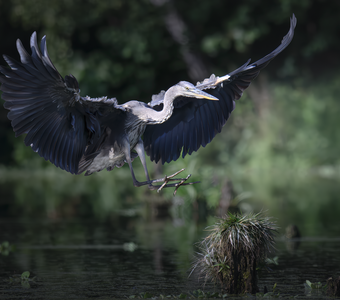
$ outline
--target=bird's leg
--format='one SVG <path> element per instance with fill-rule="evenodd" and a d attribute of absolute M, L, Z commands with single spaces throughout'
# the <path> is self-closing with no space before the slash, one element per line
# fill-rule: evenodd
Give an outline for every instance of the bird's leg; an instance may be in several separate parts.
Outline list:
<path fill-rule="evenodd" d="M 149 174 L 147 169 L 146 158 L 145 159 L 144 145 L 142 139 L 140 138 L 136 145 L 134 149 L 135 149 L 138 155 L 139 156 L 144 169 L 145 174 L 149 187 L 149 189 L 154 189 L 150 179 Z"/>
<path fill-rule="evenodd" d="M 130 144 L 128 140 L 126 139 L 124 139 L 123 146 L 124 144 L 123 150 L 125 155 L 125 159 L 129 166 L 131 174 L 133 181 L 134 186 L 137 187 L 139 187 L 148 184 L 148 182 L 140 182 L 136 179 L 132 165 L 131 155 Z M 148 173 L 147 176 L 148 181 L 150 181 Z M 138 151 L 136 150 L 138 154 L 139 155 Z M 145 161 L 145 157 L 144 155 L 144 159 Z M 147 169 L 146 172 L 147 173 Z"/>
<path fill-rule="evenodd" d="M 157 189 L 159 193 L 163 188 L 168 187 L 175 187 L 175 191 L 174 194 L 176 194 L 178 188 L 182 185 L 187 185 L 196 183 L 198 182 L 190 183 L 183 183 L 188 179 L 189 179 L 191 175 L 189 175 L 185 178 L 172 178 L 174 177 L 183 171 L 185 170 L 183 169 L 169 176 L 165 176 L 165 177 L 160 179 L 150 180 L 149 174 L 147 168 L 146 159 L 145 157 L 144 146 L 143 142 L 140 138 L 139 140 L 134 149 L 135 149 L 138 155 L 139 156 L 144 169 L 145 174 L 147 181 L 145 182 L 138 182 L 138 184 L 143 185 L 144 185 L 148 184 L 149 190 L 153 190 Z M 162 182 L 164 183 L 161 185 L 155 186 L 152 184 L 156 183 L 159 183 Z M 179 181 L 179 182 L 172 184 L 167 184 L 171 181 Z"/>
<path fill-rule="evenodd" d="M 175 195 L 179 187 L 183 185 L 191 185 L 199 182 L 184 183 L 185 181 L 191 177 L 190 173 L 186 178 L 172 178 L 185 170 L 183 169 L 169 176 L 164 176 L 166 177 L 160 179 L 150 180 L 147 168 L 145 155 L 143 141 L 140 139 L 134 148 L 141 160 L 144 170 L 147 181 L 143 182 L 139 182 L 136 178 L 133 170 L 131 158 L 131 153 L 129 141 L 125 139 L 124 145 L 124 149 L 125 159 L 129 166 L 131 173 L 133 181 L 134 186 L 139 187 L 147 184 L 150 190 L 155 190 L 157 189 L 159 193 L 163 188 L 170 187 L 175 187 L 174 195 Z M 177 183 L 168 184 L 170 181 L 177 181 Z M 159 183 L 162 182 L 162 185 L 152 185 L 155 183 Z"/>

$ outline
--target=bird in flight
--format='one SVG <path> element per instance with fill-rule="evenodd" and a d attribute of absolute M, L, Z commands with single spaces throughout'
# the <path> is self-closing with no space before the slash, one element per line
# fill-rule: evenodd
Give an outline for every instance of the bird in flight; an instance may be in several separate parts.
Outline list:
<path fill-rule="evenodd" d="M 18 38 L 16 44 L 20 57 L 20 62 L 6 55 L 3 56 L 10 68 L 0 66 L 0 77 L 2 98 L 5 102 L 4 107 L 9 110 L 8 116 L 16 136 L 26 134 L 24 142 L 45 159 L 62 169 L 73 174 L 85 173 L 86 176 L 106 168 L 109 172 L 115 167 L 120 167 L 127 163 L 130 169 L 134 186 L 138 187 L 146 185 L 151 189 L 161 189 L 165 187 L 175 187 L 175 193 L 180 185 L 194 184 L 185 182 L 190 176 L 183 178 L 175 178 L 182 170 L 164 178 L 151 180 L 147 171 L 145 153 L 155 162 L 169 163 L 198 150 L 201 146 L 205 147 L 222 129 L 235 107 L 235 100 L 239 99 L 251 82 L 267 64 L 289 45 L 292 40 L 297 20 L 293 14 L 290 20 L 290 30 L 275 50 L 252 64 L 249 60 L 239 68 L 224 76 L 220 77 L 213 75 L 194 85 L 188 82 L 182 81 L 157 95 L 153 96 L 150 104 L 133 100 L 120 105 L 115 98 L 100 97 L 94 98 L 81 96 L 78 82 L 73 75 L 61 76 L 48 55 L 46 44 L 46 35 L 42 38 L 39 50 L 35 31 L 31 36 L 30 43 L 32 55 L 28 54 Z M 145 171 L 146 181 L 138 182 L 131 163 L 138 155 Z M 154 185 L 160 181 L 161 185 Z"/>

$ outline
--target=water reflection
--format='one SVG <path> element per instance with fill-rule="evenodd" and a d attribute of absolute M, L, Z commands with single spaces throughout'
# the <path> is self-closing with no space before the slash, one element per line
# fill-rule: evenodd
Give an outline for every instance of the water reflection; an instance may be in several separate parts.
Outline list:
<path fill-rule="evenodd" d="M 185 257 L 176 249 L 176 245 L 168 246 L 172 241 L 167 241 L 166 232 L 172 224 L 150 224 L 144 227 L 142 220 L 133 218 L 119 218 L 121 222 L 119 227 L 116 222 L 99 223 L 94 220 L 90 221 L 76 220 L 72 221 L 54 222 L 47 221 L 41 222 L 14 221 L 8 220 L 1 222 L 1 240 L 6 240 L 17 245 L 17 250 L 6 257 L 0 256 L 1 290 L 8 295 L 17 290 L 18 286 L 9 284 L 5 279 L 29 269 L 38 279 L 32 284 L 32 296 L 42 295 L 55 297 L 69 295 L 74 296 L 79 295 L 90 297 L 97 295 L 119 297 L 146 291 L 153 293 L 172 293 L 187 289 L 186 268 L 190 254 L 186 253 Z M 186 265 L 182 265 L 183 261 L 187 261 Z M 132 243 L 138 247 L 131 247 Z M 190 251 L 186 243 L 185 248 Z M 197 287 L 194 283 L 193 288 Z"/>
<path fill-rule="evenodd" d="M 23 209 L 21 198 L 28 186 L 22 185 L 20 197 L 11 196 L 13 186 L 5 184 L 1 193 L 11 198 L 0 197 L 0 243 L 7 241 L 9 245 L 8 251 L 0 254 L 0 299 L 15 295 L 29 299 L 48 298 L 124 297 L 147 291 L 154 295 L 178 294 L 204 288 L 195 276 L 187 278 L 195 248 L 195 243 L 206 235 L 205 227 L 213 223 L 216 211 L 210 208 L 205 201 L 192 201 L 175 197 L 170 203 L 159 199 L 147 199 L 143 202 L 135 202 L 130 199 L 114 199 L 117 208 L 98 213 L 99 207 L 95 202 L 78 198 L 58 198 L 56 207 L 70 201 L 66 206 L 71 209 L 51 214 L 42 209 L 45 198 L 27 198 Z M 271 265 L 272 272 L 263 274 L 259 281 L 260 291 L 266 286 L 269 292 L 277 282 L 277 290 L 282 294 L 303 297 L 314 291 L 305 291 L 304 281 L 325 283 L 330 276 L 340 275 L 340 259 L 339 255 L 340 241 L 340 220 L 337 215 L 340 210 L 340 202 L 337 195 L 338 187 L 336 182 L 326 181 L 321 184 L 317 188 L 314 181 L 304 185 L 300 183 L 290 185 L 290 190 L 276 188 L 256 190 L 255 185 L 249 186 L 242 184 L 245 191 L 253 190 L 252 196 L 239 197 L 236 209 L 267 210 L 267 214 L 275 218 L 281 228 L 277 240 L 278 265 Z M 21 274 L 25 271 L 30 271 L 35 280 L 30 282 L 29 290 L 19 283 L 10 283 L 10 277 Z M 295 235 L 290 239 L 284 238 L 286 226 L 293 223 L 299 230 L 300 237 Z M 207 283 L 205 290 L 212 291 L 217 288 Z M 10 187 L 11 192 L 6 192 L 6 187 Z"/>
<path fill-rule="evenodd" d="M 123 297 L 147 291 L 154 295 L 165 294 L 178 294 L 202 288 L 195 277 L 187 278 L 193 252 L 193 243 L 201 238 L 204 233 L 200 225 L 193 223 L 180 227 L 174 225 L 171 220 L 146 222 L 142 218 L 117 216 L 117 220 L 113 219 L 109 222 L 98 222 L 94 220 L 44 221 L 24 221 L 2 220 L 0 224 L 1 228 L 0 240 L 7 240 L 11 244 L 15 244 L 17 249 L 6 256 L 0 256 L 0 294 L 7 297 L 11 295 L 23 295 L 27 298 L 43 297 L 52 298 L 92 297 L 96 296 Z M 273 273 L 265 273 L 260 280 L 260 290 L 265 285 L 271 288 L 275 283 L 282 294 L 304 295 L 304 283 L 307 279 L 313 282 L 320 281 L 325 282 L 330 276 L 339 272 L 340 260 L 338 253 L 340 238 L 302 238 L 298 249 L 293 252 L 286 250 L 286 240 L 278 239 L 277 245 L 278 265 L 271 266 Z M 27 270 L 36 278 L 29 290 L 17 284 L 10 284 L 8 278 Z M 214 287 L 208 284 L 206 290 L 214 290 Z M 129 247 L 135 244 L 139 247 Z"/>

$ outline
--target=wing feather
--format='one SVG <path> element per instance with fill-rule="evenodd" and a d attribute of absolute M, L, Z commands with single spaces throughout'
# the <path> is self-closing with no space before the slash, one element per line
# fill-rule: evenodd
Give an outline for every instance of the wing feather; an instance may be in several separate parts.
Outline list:
<path fill-rule="evenodd" d="M 274 58 L 288 46 L 293 37 L 296 24 L 296 19 L 294 14 L 290 20 L 290 28 L 287 34 L 282 40 L 281 44 L 272 52 L 255 62 L 251 64 L 249 59 L 245 64 L 223 77 L 218 77 L 214 75 L 200 83 L 197 84 L 196 87 L 217 97 L 219 101 L 210 101 L 180 96 L 175 99 L 173 114 L 167 121 L 161 124 L 151 125 L 147 125 L 144 135 L 144 147 L 151 160 L 157 162 L 161 160 L 163 164 L 173 160 L 177 160 L 181 152 L 183 158 L 188 154 L 198 150 L 201 146 L 205 147 L 222 129 L 235 107 L 235 101 L 241 97 L 244 91 L 257 76 L 262 69 Z M 154 96 L 149 105 L 159 112 L 163 107 L 164 92 Z"/>
<path fill-rule="evenodd" d="M 20 57 L 20 62 L 8 56 L 3 56 L 9 67 L 0 67 L 0 77 L 2 97 L 5 101 L 4 107 L 9 110 L 8 117 L 17 136 L 26 133 L 25 144 L 29 146 L 41 156 L 50 161 L 57 166 L 73 174 L 77 174 L 79 162 L 85 152 L 86 146 L 101 134 L 100 120 L 96 117 L 98 109 L 104 110 L 110 107 L 110 111 L 119 108 L 115 99 L 108 99 L 104 98 L 96 99 L 80 97 L 78 82 L 72 75 L 66 76 L 64 80 L 53 64 L 48 54 L 45 36 L 42 40 L 39 48 L 35 31 L 30 39 L 31 56 L 25 49 L 19 39 L 16 44 Z"/>

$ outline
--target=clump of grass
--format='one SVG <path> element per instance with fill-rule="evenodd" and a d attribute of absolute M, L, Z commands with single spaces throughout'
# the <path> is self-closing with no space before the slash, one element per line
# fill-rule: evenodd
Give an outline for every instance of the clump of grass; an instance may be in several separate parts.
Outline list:
<path fill-rule="evenodd" d="M 260 264 L 264 264 L 269 253 L 274 250 L 274 238 L 277 228 L 270 218 L 261 216 L 263 213 L 243 215 L 229 213 L 218 220 L 217 223 L 207 228 L 211 232 L 203 241 L 198 244 L 200 251 L 197 255 L 192 269 L 192 273 L 196 268 L 199 272 L 201 278 L 204 278 L 205 282 L 210 281 L 221 284 L 223 290 L 229 294 L 242 294 L 247 292 L 253 294 L 259 291 L 257 284 L 257 268 Z"/>

